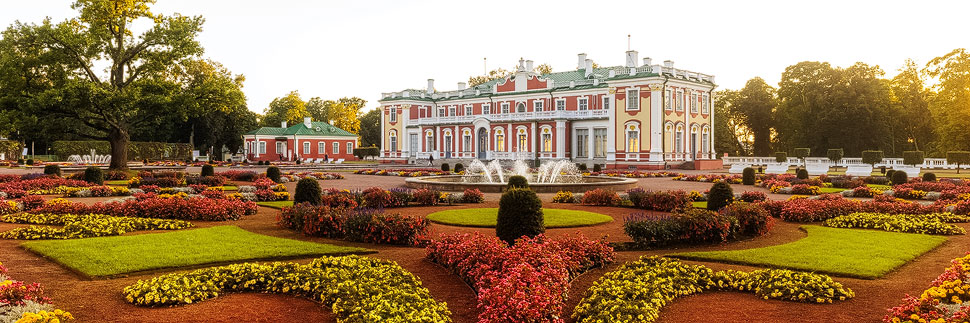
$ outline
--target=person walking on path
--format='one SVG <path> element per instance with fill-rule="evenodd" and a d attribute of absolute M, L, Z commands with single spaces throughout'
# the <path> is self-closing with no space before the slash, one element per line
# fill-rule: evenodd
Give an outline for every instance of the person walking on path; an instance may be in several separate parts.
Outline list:
<path fill-rule="evenodd" d="M 433 155 L 429 155 L 429 166 L 433 166 L 433 162 L 434 160 Z"/>

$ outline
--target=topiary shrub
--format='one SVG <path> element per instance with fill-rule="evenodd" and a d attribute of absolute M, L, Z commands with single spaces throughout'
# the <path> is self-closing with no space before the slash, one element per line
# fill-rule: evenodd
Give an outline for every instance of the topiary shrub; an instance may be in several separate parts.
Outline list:
<path fill-rule="evenodd" d="M 709 191 L 707 209 L 713 211 L 717 211 L 733 202 L 734 195 L 731 187 L 726 181 L 720 181 L 715 183 Z"/>
<path fill-rule="evenodd" d="M 50 165 L 45 165 L 44 170 L 44 174 L 47 175 L 57 175 L 59 178 L 62 174 L 61 169 L 59 165 L 53 164 L 48 164 Z"/>
<path fill-rule="evenodd" d="M 205 177 L 210 176 L 214 176 L 214 167 L 211 165 L 207 164 L 202 166 L 201 172 L 201 176 Z"/>
<path fill-rule="evenodd" d="M 593 172 L 601 172 L 602 170 L 602 168 L 600 164 L 594 164 L 593 168 Z"/>
<path fill-rule="evenodd" d="M 752 167 L 748 167 L 743 170 L 742 179 L 742 184 L 745 185 L 754 185 L 756 180 L 755 171 Z"/>
<path fill-rule="evenodd" d="M 450 171 L 450 167 L 448 163 L 442 163 L 441 166 L 441 170 L 445 172 L 446 172 Z"/>
<path fill-rule="evenodd" d="M 511 245 L 515 243 L 515 241 L 523 236 L 534 237 L 545 232 L 544 220 L 541 201 L 533 190 L 522 188 L 512 188 L 506 192 L 501 196 L 497 218 L 496 231 L 496 236 Z"/>
<path fill-rule="evenodd" d="M 34 165 L 35 161 L 32 159 L 27 159 L 26 161 L 26 165 L 30 166 Z"/>
<path fill-rule="evenodd" d="M 891 181 L 893 175 L 896 171 L 897 170 L 890 169 L 888 171 L 887 169 L 884 173 L 887 180 L 887 181 Z"/>
<path fill-rule="evenodd" d="M 104 174 L 102 170 L 98 167 L 94 166 L 90 166 L 85 169 L 83 178 L 87 182 L 98 185 L 103 185 L 104 179 Z"/>
<path fill-rule="evenodd" d="M 582 172 L 586 172 L 588 169 L 586 163 L 576 163 L 577 169 Z"/>
<path fill-rule="evenodd" d="M 796 173 L 796 177 L 799 179 L 806 180 L 809 178 L 809 173 L 808 175 L 807 169 L 801 168 L 799 168 Z"/>
<path fill-rule="evenodd" d="M 880 163 L 884 160 L 884 155 L 883 151 L 875 150 L 867 150 L 862 152 L 862 162 L 870 165 L 874 167 L 876 163 Z"/>
<path fill-rule="evenodd" d="M 508 189 L 519 188 L 529 189 L 529 185 L 527 180 L 524 176 L 518 175 L 514 175 L 516 176 L 511 176 L 508 180 L 507 187 Z"/>
<path fill-rule="evenodd" d="M 957 164 L 957 173 L 959 174 L 961 169 L 961 165 L 970 164 L 970 152 L 966 151 L 949 151 L 946 155 L 947 163 L 952 164 Z"/>
<path fill-rule="evenodd" d="M 908 177 L 906 172 L 902 171 L 896 171 L 894 172 L 893 172 L 891 177 L 891 181 L 893 185 L 897 185 L 906 184 L 908 181 Z"/>
<path fill-rule="evenodd" d="M 274 166 L 271 166 L 267 168 L 266 173 L 267 178 L 271 180 L 276 183 L 280 183 L 281 181 L 281 172 L 279 168 Z"/>
<path fill-rule="evenodd" d="M 924 173 L 922 177 L 923 181 L 928 182 L 936 182 L 937 180 L 937 176 L 934 174 L 936 173 Z"/>
<path fill-rule="evenodd" d="M 317 180 L 310 178 L 302 178 L 297 184 L 294 199 L 294 204 L 309 203 L 313 205 L 319 205 L 321 202 L 321 189 Z"/>
<path fill-rule="evenodd" d="M 461 163 L 456 163 L 454 167 L 454 172 L 456 172 L 456 173 L 464 171 L 465 168 L 463 164 Z"/>
<path fill-rule="evenodd" d="M 903 163 L 909 165 L 915 166 L 924 163 L 924 153 L 921 151 L 903 151 Z"/>
<path fill-rule="evenodd" d="M 776 152 L 775 155 L 776 162 L 781 163 L 786 163 L 788 159 L 788 155 L 787 152 Z"/>

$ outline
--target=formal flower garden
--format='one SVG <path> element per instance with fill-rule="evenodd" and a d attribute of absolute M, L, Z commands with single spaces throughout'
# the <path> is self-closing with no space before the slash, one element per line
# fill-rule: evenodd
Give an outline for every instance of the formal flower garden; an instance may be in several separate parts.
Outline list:
<path fill-rule="evenodd" d="M 620 171 L 588 172 L 584 175 L 635 178 L 641 185 L 625 191 L 600 190 L 535 194 L 526 185 L 510 185 L 505 193 L 451 192 L 404 188 L 404 177 L 463 173 L 428 169 L 365 169 L 340 173 L 286 172 L 272 166 L 267 170 L 231 169 L 216 173 L 204 167 L 201 173 L 180 171 L 100 172 L 0 175 L 0 260 L 8 267 L 0 267 L 0 322 L 92 321 L 207 318 L 212 321 L 262 319 L 349 322 L 586 322 L 743 321 L 761 306 L 777 307 L 762 319 L 770 321 L 816 321 L 821 317 L 892 322 L 962 322 L 968 315 L 968 225 L 970 221 L 970 181 L 915 178 L 901 182 L 885 177 L 754 175 Z M 709 301 L 732 306 L 711 309 Z M 269 313 L 251 308 L 261 302 Z"/>

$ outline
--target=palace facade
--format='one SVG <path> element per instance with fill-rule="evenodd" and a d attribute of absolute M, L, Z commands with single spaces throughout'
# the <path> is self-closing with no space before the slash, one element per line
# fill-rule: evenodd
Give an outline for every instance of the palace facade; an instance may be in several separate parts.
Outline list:
<path fill-rule="evenodd" d="M 429 159 L 463 161 L 480 160 L 555 160 L 568 159 L 580 163 L 604 165 L 608 168 L 655 169 L 683 164 L 697 168 L 721 167 L 713 149 L 713 116 L 712 91 L 715 87 L 714 76 L 675 68 L 672 60 L 654 65 L 650 58 L 644 58 L 641 65 L 636 51 L 627 51 L 625 66 L 595 67 L 585 54 L 578 54 L 577 70 L 539 75 L 533 72 L 533 61 L 520 60 L 513 75 L 468 88 L 461 82 L 455 91 L 436 91 L 433 79 L 429 79 L 426 89 L 383 93 L 381 101 L 381 131 L 383 135 L 380 156 L 384 161 L 406 163 Z"/>

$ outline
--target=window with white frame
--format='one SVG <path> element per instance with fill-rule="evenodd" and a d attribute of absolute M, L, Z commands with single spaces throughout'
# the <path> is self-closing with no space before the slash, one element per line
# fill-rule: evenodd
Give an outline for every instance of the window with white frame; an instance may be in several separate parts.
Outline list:
<path fill-rule="evenodd" d="M 518 134 L 518 140 L 517 151 L 520 152 L 528 152 L 529 150 L 528 140 L 528 136 L 525 130 L 523 129 L 519 129 Z"/>
<path fill-rule="evenodd" d="M 449 116 L 456 116 L 456 107 L 454 106 L 450 106 L 449 109 Z"/>
<path fill-rule="evenodd" d="M 258 150 L 257 150 L 259 154 L 266 154 L 266 142 L 262 141 L 261 140 L 258 144 Z"/>
<path fill-rule="evenodd" d="M 702 137 L 702 153 L 706 155 L 707 154 L 709 153 L 709 129 L 706 125 L 703 130 Z"/>
<path fill-rule="evenodd" d="M 684 151 L 683 143 L 684 139 L 683 137 L 684 135 L 684 130 L 682 125 L 679 123 L 676 127 L 675 138 L 675 152 L 678 153 L 683 153 Z"/>
<path fill-rule="evenodd" d="M 682 91 L 678 90 L 676 93 L 676 111 L 680 112 L 684 111 L 684 94 Z"/>
<path fill-rule="evenodd" d="M 326 152 L 326 146 L 324 141 L 320 141 L 319 143 L 318 141 L 318 154 L 325 154 Z"/>
<path fill-rule="evenodd" d="M 505 151 L 505 138 L 504 133 L 502 129 L 496 129 L 495 132 L 495 151 Z"/>
<path fill-rule="evenodd" d="M 348 142 L 346 145 L 346 154 L 353 154 L 354 147 L 354 143 L 352 142 Z"/>
<path fill-rule="evenodd" d="M 465 105 L 465 115 L 472 115 L 473 113 L 473 109 L 472 105 Z"/>
<path fill-rule="evenodd" d="M 640 151 L 639 137 L 639 128 L 635 124 L 631 124 L 627 126 L 626 132 L 627 138 L 627 142 L 626 151 L 629 153 L 636 153 Z"/>
<path fill-rule="evenodd" d="M 397 122 L 397 108 L 395 107 L 391 107 L 390 110 L 390 114 L 389 119 L 391 123 Z"/>
<path fill-rule="evenodd" d="M 664 103 L 665 110 L 671 111 L 672 109 L 672 102 L 674 101 L 674 97 L 672 91 L 668 89 L 666 91 Z"/>
<path fill-rule="evenodd" d="M 691 99 L 690 110 L 691 108 L 691 113 L 696 113 L 698 112 L 697 99 L 698 98 L 696 93 L 692 93 L 690 97 Z"/>
<path fill-rule="evenodd" d="M 584 97 L 580 97 L 582 98 L 578 98 L 578 110 L 583 111 L 588 110 L 588 98 Z"/>
<path fill-rule="evenodd" d="M 639 110 L 639 89 L 628 89 L 626 92 L 626 110 Z"/>
<path fill-rule="evenodd" d="M 311 152 L 311 143 L 309 142 L 304 142 L 303 145 L 303 154 L 310 154 Z"/>
<path fill-rule="evenodd" d="M 431 152 L 431 151 L 435 150 L 435 142 L 433 132 L 429 131 L 427 132 L 426 133 L 426 147 L 425 147 L 427 152 Z"/>
<path fill-rule="evenodd" d="M 438 110 L 438 116 L 441 117 L 445 117 L 446 115 L 446 109 L 444 107 L 440 107 Z"/>
<path fill-rule="evenodd" d="M 339 154 L 339 143 L 337 142 L 335 142 L 331 145 L 333 145 L 333 150 L 332 148 L 333 154 Z M 393 137 L 392 137 L 394 141 L 392 145 L 393 149 L 393 151 L 398 151 L 397 146 L 397 139 L 396 135 Z"/>
<path fill-rule="evenodd" d="M 564 99 L 557 99 L 556 102 L 556 110 L 559 111 L 564 111 L 566 108 L 566 100 Z"/>
<path fill-rule="evenodd" d="M 285 155 L 286 145 L 286 143 L 281 141 L 277 141 L 279 142 L 276 142 L 276 153 L 278 154 Z"/>
<path fill-rule="evenodd" d="M 462 151 L 467 152 L 471 152 L 472 150 L 472 140 L 471 131 L 469 130 L 465 130 L 463 131 L 462 140 Z"/>
<path fill-rule="evenodd" d="M 609 109 L 610 107 L 610 100 L 609 96 L 605 96 L 604 94 L 603 99 L 602 109 Z"/>
<path fill-rule="evenodd" d="M 543 128 L 542 133 L 542 152 L 552 152 L 552 134 L 550 128 Z"/>
<path fill-rule="evenodd" d="M 491 113 L 490 106 L 490 104 L 483 104 L 482 107 L 483 114 L 485 114 L 487 115 Z"/>
<path fill-rule="evenodd" d="M 606 157 L 607 143 L 607 128 L 595 128 L 594 131 L 594 157 L 598 158 L 602 158 Z"/>
<path fill-rule="evenodd" d="M 519 102 L 517 105 L 517 112 L 522 113 L 526 112 L 526 107 L 525 103 Z"/>
<path fill-rule="evenodd" d="M 543 109 L 543 100 L 535 100 L 534 102 L 533 100 L 534 110 L 535 111 L 542 111 Z"/>
<path fill-rule="evenodd" d="M 587 129 L 576 129 L 575 135 L 576 141 L 576 157 L 581 158 L 588 158 L 588 152 L 589 130 Z"/>
<path fill-rule="evenodd" d="M 708 114 L 710 110 L 709 111 L 710 106 L 709 95 L 705 93 L 702 97 L 702 113 L 704 114 Z"/>
<path fill-rule="evenodd" d="M 501 103 L 501 113 L 504 114 L 509 114 L 510 104 L 508 103 Z"/>

